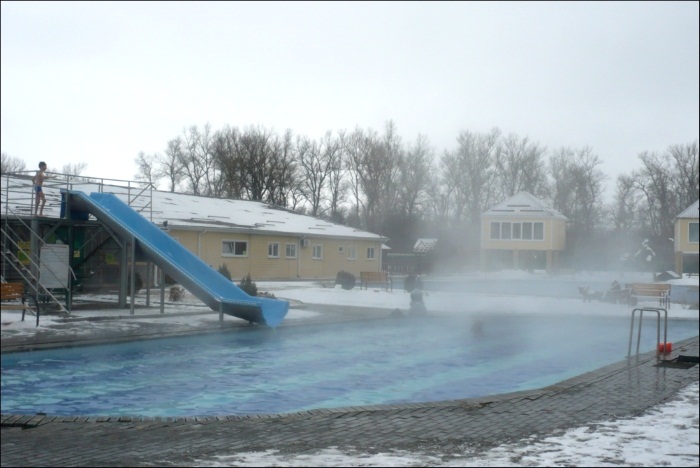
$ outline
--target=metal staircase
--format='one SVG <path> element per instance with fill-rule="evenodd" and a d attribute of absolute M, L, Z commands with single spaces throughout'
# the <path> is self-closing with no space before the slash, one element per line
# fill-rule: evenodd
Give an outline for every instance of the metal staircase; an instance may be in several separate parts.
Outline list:
<path fill-rule="evenodd" d="M 61 313 L 70 314 L 69 310 L 58 300 L 51 290 L 42 284 L 38 276 L 42 266 L 38 257 L 25 250 L 14 238 L 18 238 L 16 233 L 8 225 L 0 228 L 3 249 L 1 253 L 3 262 L 5 267 L 3 271 L 9 266 L 25 285 L 30 296 L 36 304 L 37 327 L 41 309 L 51 309 Z M 30 227 L 23 223 L 30 233 L 34 237 L 42 244 L 47 244 Z M 44 264 L 43 267 L 55 275 L 56 272 L 52 271 L 50 265 Z M 20 260 L 19 254 L 26 260 Z M 22 319 L 23 321 L 25 312 L 23 309 Z M 69 265 L 65 266 L 70 269 Z"/>

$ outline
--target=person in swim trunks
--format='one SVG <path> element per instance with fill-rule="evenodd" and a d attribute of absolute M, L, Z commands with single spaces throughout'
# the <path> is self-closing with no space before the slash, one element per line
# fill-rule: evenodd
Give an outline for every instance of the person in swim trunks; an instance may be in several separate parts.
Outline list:
<path fill-rule="evenodd" d="M 36 202 L 35 210 L 35 214 L 43 215 L 43 211 L 46 200 L 44 193 L 42 188 L 44 180 L 49 177 L 45 174 L 47 167 L 46 163 L 42 161 L 39 164 L 39 169 L 36 173 L 32 180 L 34 186 Z"/>

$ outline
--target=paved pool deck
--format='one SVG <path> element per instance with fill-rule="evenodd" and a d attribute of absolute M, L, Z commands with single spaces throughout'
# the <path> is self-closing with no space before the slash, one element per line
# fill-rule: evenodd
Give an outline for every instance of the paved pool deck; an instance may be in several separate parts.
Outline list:
<path fill-rule="evenodd" d="M 389 405 L 315 410 L 289 414 L 244 416 L 217 415 L 180 418 L 102 417 L 59 417 L 43 415 L 1 414 L 1 466 L 177 466 L 194 465 L 221 455 L 275 449 L 283 453 L 302 453 L 330 447 L 353 449 L 371 453 L 399 449 L 441 454 L 461 453 L 464 446 L 488 447 L 534 435 L 548 435 L 560 429 L 582 426 L 596 421 L 638 415 L 653 406 L 674 398 L 680 389 L 699 380 L 699 365 L 688 368 L 673 367 L 670 361 L 680 355 L 698 356 L 700 346 L 698 336 L 675 344 L 673 352 L 662 356 L 650 351 L 545 388 L 488 397 L 421 404 Z M 223 325 L 214 317 L 195 328 L 169 322 L 169 316 L 153 315 L 163 320 L 145 322 L 128 315 L 120 316 L 108 313 L 104 317 L 91 319 L 85 322 L 100 320 L 102 326 L 89 333 L 69 334 L 62 332 L 60 324 L 29 337 L 2 336 L 2 352 L 153 338 L 185 334 L 219 332 Z M 346 308 L 338 313 L 338 306 L 327 306 L 335 311 L 320 320 L 337 320 L 375 318 L 390 311 Z M 226 318 L 223 324 L 224 330 L 250 326 L 243 322 Z M 304 326 L 302 320 L 288 326 Z"/>

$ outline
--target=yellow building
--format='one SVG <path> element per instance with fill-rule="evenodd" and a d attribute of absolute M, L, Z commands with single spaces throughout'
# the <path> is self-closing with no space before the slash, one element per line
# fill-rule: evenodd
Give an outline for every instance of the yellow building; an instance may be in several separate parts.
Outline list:
<path fill-rule="evenodd" d="M 566 226 L 566 217 L 546 205 L 540 200 L 526 192 L 520 192 L 483 213 L 481 219 L 481 266 L 482 270 L 505 269 L 543 269 L 549 272 L 558 270 L 559 254 L 565 249 Z"/>
<path fill-rule="evenodd" d="M 163 192 L 153 192 L 153 222 L 162 225 L 167 221 L 168 233 L 201 259 L 215 268 L 225 265 L 234 280 L 248 274 L 256 280 L 269 279 L 333 279 L 341 269 L 357 276 L 363 271 L 382 271 L 381 247 L 387 238 L 371 233 L 310 216 L 300 214 L 262 202 L 201 197 Z"/>
<path fill-rule="evenodd" d="M 37 222 L 37 232 L 60 232 L 63 226 L 73 226 L 77 233 L 89 230 L 83 237 L 93 243 L 95 239 L 110 238 L 109 232 L 102 229 L 98 220 L 86 212 L 83 220 L 68 220 L 64 218 L 62 190 L 77 190 L 85 192 L 112 193 L 162 229 L 215 270 L 225 265 L 233 279 L 237 281 L 249 274 L 253 280 L 280 279 L 334 279 L 339 271 L 344 270 L 358 277 L 362 271 L 382 272 L 382 247 L 388 239 L 380 235 L 309 216 L 263 202 L 206 197 L 138 188 L 138 183 L 115 184 L 95 182 L 89 179 L 49 180 L 43 187 L 48 202 L 41 219 L 31 217 L 33 187 L 30 178 L 3 174 L 3 197 L 0 202 L 3 223 L 11 223 L 17 226 L 17 232 L 33 220 Z M 105 283 L 118 277 L 121 257 L 114 241 L 102 243 L 98 250 L 91 245 L 78 245 L 77 239 L 74 243 L 76 254 L 82 252 L 94 262 L 89 269 L 94 270 L 96 278 L 104 269 Z M 19 237 L 15 242 L 27 240 Z"/>
<path fill-rule="evenodd" d="M 700 201 L 697 201 L 686 209 L 676 217 L 674 225 L 674 238 L 675 268 L 677 273 L 698 273 L 699 269 L 699 209 Z"/>

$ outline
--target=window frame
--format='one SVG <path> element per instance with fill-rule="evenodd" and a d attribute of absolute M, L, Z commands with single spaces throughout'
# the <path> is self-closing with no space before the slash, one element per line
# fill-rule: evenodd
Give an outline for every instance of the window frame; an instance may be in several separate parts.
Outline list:
<path fill-rule="evenodd" d="M 285 243 L 285 258 L 290 259 L 295 259 L 298 257 L 297 248 L 297 244 L 295 243 Z M 293 250 L 292 255 L 290 255 L 290 250 Z"/>
<path fill-rule="evenodd" d="M 278 242 L 269 242 L 268 245 L 268 258 L 279 258 L 279 247 L 280 243 Z"/>
<path fill-rule="evenodd" d="M 322 260 L 323 258 L 323 245 L 321 244 L 312 244 L 312 259 L 317 260 Z M 317 256 L 317 248 L 319 252 Z"/>
<path fill-rule="evenodd" d="M 500 233 L 501 237 L 499 238 L 502 240 L 511 240 L 512 238 L 512 226 L 513 222 L 504 221 L 506 222 L 501 222 Z M 506 227 L 507 225 L 507 229 L 505 229 Z M 506 234 L 507 231 L 507 236 Z"/>
<path fill-rule="evenodd" d="M 545 221 L 526 221 L 522 222 L 504 221 L 490 221 L 490 227 L 489 240 L 498 240 L 511 241 L 511 240 L 540 242 L 545 240 Z"/>
<path fill-rule="evenodd" d="M 700 230 L 699 232 L 700 226 L 700 222 L 694 221 L 690 221 L 688 224 L 688 243 L 691 243 L 696 244 L 700 242 Z M 692 226 L 695 226 L 694 233 L 692 227 Z M 693 241 L 693 233 L 695 238 Z"/>
<path fill-rule="evenodd" d="M 518 222 L 516 223 L 512 223 L 512 230 L 511 234 L 512 240 L 521 240 L 522 238 L 522 223 Z M 516 236 L 516 232 L 517 230 L 517 235 Z M 516 228 L 517 225 L 517 229 Z"/>
<path fill-rule="evenodd" d="M 490 224 L 490 239 L 493 240 L 500 240 L 500 231 L 501 233 L 500 224 L 502 224 L 498 221 L 491 221 Z"/>
<path fill-rule="evenodd" d="M 223 239 L 222 242 L 221 253 L 222 257 L 227 257 L 244 258 L 248 257 L 249 247 L 249 241 L 240 239 Z M 242 254 L 237 254 L 236 251 L 238 250 L 237 245 L 239 244 L 244 244 L 245 248 Z M 233 252 L 226 252 L 224 248 L 227 244 L 231 244 Z"/>
<path fill-rule="evenodd" d="M 375 247 L 369 246 L 371 247 L 367 247 L 367 260 L 375 260 L 376 258 L 375 251 Z M 370 254 L 371 251 L 371 256 Z"/>
<path fill-rule="evenodd" d="M 531 240 L 538 241 L 543 241 L 545 236 L 544 235 L 544 222 L 533 222 L 533 239 Z M 541 237 L 537 237 L 539 233 Z"/>
<path fill-rule="evenodd" d="M 347 250 L 348 250 L 348 255 L 347 259 L 350 260 L 356 260 L 357 257 L 356 248 L 355 246 L 349 246 Z"/>

